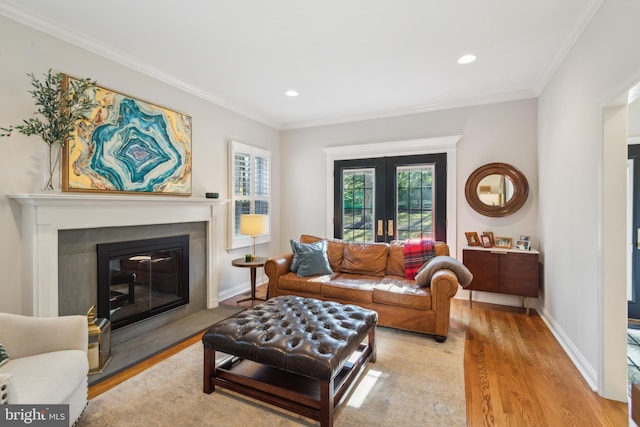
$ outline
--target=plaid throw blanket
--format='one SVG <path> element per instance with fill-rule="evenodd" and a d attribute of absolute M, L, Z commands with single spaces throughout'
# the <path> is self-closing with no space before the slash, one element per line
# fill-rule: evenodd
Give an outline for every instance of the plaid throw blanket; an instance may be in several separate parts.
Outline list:
<path fill-rule="evenodd" d="M 404 243 L 404 260 L 405 272 L 407 279 L 413 280 L 418 272 L 419 268 L 426 262 L 432 259 L 435 255 L 435 248 L 434 241 L 430 239 L 407 239 Z"/>

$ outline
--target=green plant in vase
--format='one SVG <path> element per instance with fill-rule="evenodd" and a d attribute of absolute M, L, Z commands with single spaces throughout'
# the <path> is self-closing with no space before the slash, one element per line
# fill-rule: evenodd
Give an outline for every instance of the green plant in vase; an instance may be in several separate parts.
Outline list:
<path fill-rule="evenodd" d="M 54 190 L 53 181 L 54 173 L 60 163 L 60 156 L 69 136 L 75 132 L 80 120 L 86 120 L 90 112 L 98 105 L 94 96 L 97 85 L 96 81 L 87 78 L 83 79 L 65 78 L 63 73 L 53 73 L 50 68 L 41 82 L 32 72 L 27 74 L 31 79 L 33 90 L 29 91 L 38 107 L 36 116 L 23 120 L 23 124 L 0 127 L 0 137 L 9 137 L 15 131 L 28 136 L 35 135 L 40 136 L 49 147 L 49 175 L 45 190 Z"/>

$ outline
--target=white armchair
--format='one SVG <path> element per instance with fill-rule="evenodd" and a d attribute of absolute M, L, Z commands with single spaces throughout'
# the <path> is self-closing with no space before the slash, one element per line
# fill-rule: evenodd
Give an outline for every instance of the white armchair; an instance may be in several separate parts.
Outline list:
<path fill-rule="evenodd" d="M 88 366 L 87 350 L 88 342 L 88 326 L 87 317 L 78 315 L 55 317 L 33 317 L 4 313 L 0 313 L 0 340 L 8 352 L 10 360 L 0 367 L 0 375 L 6 374 L 10 375 L 7 397 L 7 404 L 69 404 L 69 424 L 73 425 L 81 415 L 87 403 L 88 380 L 87 382 Z"/>

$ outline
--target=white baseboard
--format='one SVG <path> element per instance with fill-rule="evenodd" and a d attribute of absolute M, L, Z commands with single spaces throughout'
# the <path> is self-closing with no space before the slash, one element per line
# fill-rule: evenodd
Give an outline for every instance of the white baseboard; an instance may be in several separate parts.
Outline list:
<path fill-rule="evenodd" d="M 551 316 L 544 308 L 540 308 L 539 300 L 536 298 L 529 298 L 527 304 L 531 309 L 536 309 L 542 319 L 585 380 L 593 390 L 597 392 L 598 387 L 597 374 L 595 369 L 591 366 L 572 342 Z M 522 297 L 516 297 L 508 295 L 496 294 L 477 291 L 473 291 L 473 302 L 481 302 L 518 307 L 522 305 Z M 470 291 L 462 289 L 456 294 L 455 298 L 468 300 Z"/>
<path fill-rule="evenodd" d="M 542 319 L 550 330 L 563 349 L 593 391 L 597 392 L 598 388 L 597 371 L 588 362 L 564 332 L 558 325 L 546 309 L 538 310 Z"/>
<path fill-rule="evenodd" d="M 235 285 L 230 288 L 227 288 L 219 292 L 219 298 L 218 296 L 219 301 L 223 301 L 227 299 L 231 298 L 243 293 L 250 292 L 251 287 L 249 281 Z"/>

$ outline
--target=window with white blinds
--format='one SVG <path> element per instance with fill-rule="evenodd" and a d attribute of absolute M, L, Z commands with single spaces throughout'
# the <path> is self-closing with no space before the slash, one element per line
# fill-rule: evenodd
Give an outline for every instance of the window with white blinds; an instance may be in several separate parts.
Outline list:
<path fill-rule="evenodd" d="M 239 233 L 241 215 L 250 213 L 270 215 L 271 197 L 270 181 L 271 155 L 269 151 L 234 141 L 230 141 L 229 156 L 230 160 L 229 171 L 231 175 L 229 181 L 232 186 L 230 190 L 231 198 L 229 213 L 229 249 L 233 249 L 251 246 L 252 238 Z M 270 220 L 268 234 L 257 237 L 257 243 L 262 243 L 270 241 Z"/>

